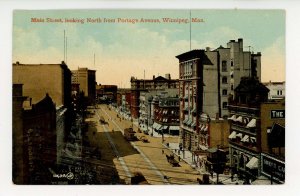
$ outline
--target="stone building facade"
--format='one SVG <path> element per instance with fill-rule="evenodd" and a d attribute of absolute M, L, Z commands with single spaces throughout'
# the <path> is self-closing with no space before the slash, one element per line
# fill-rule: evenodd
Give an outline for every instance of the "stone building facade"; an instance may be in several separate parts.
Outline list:
<path fill-rule="evenodd" d="M 240 82 L 241 77 L 246 76 L 252 76 L 258 78 L 259 81 L 261 77 L 261 71 L 260 53 L 255 54 L 243 50 L 243 39 L 238 39 L 238 41 L 232 40 L 228 41 L 226 49 L 222 46 L 214 50 L 207 48 L 204 50 L 193 50 L 176 56 L 179 61 L 179 95 L 181 99 L 180 104 L 180 122 L 181 142 L 184 149 L 192 149 L 197 148 L 195 139 L 195 135 L 200 131 L 199 124 L 200 115 L 203 113 L 207 114 L 210 118 L 214 118 L 218 119 L 220 117 L 227 118 L 229 113 L 227 107 L 229 97 L 234 95 L 234 90 Z"/>

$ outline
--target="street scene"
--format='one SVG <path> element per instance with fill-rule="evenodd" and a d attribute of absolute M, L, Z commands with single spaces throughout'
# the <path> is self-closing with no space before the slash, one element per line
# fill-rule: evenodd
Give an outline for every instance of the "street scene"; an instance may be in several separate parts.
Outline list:
<path fill-rule="evenodd" d="M 17 185 L 195 185 L 277 185 L 285 183 L 285 10 L 117 10 L 18 10 L 14 12 L 13 37 L 12 88 L 12 139 L 12 182 Z M 265 29 L 258 34 L 256 29 Z"/>
<path fill-rule="evenodd" d="M 106 105 L 100 105 L 99 108 L 95 109 L 95 115 L 88 120 L 97 124 L 95 127 L 90 127 L 87 134 L 91 145 L 100 145 L 103 143 L 108 148 L 102 148 L 101 153 L 101 160 L 105 161 L 107 159 L 113 160 L 113 164 L 108 162 L 102 164 L 111 164 L 111 168 L 115 166 L 121 181 L 127 184 L 131 184 L 131 179 L 136 175 L 141 175 L 146 179 L 142 182 L 146 184 L 198 184 L 197 180 L 200 176 L 198 172 L 194 171 L 188 164 L 183 161 L 178 160 L 178 156 L 173 158 L 180 163 L 175 167 L 169 163 L 166 156 L 172 156 L 172 151 L 163 145 L 169 142 L 177 141 L 179 137 L 166 137 L 163 144 L 160 137 L 154 137 L 138 132 L 137 126 L 122 117 L 111 108 Z M 136 133 L 133 139 L 124 137 L 124 129 L 132 127 Z M 99 122 L 102 116 L 104 119 L 104 123 Z"/>

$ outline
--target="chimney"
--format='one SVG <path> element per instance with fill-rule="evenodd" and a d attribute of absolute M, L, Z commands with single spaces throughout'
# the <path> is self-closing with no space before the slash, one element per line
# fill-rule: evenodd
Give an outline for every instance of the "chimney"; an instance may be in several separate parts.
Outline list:
<path fill-rule="evenodd" d="M 171 77 L 169 73 L 167 74 L 165 74 L 165 78 L 169 80 L 171 80 Z"/>
<path fill-rule="evenodd" d="M 243 40 L 244 39 L 240 38 L 238 40 L 240 50 L 242 51 L 243 49 Z"/>
<path fill-rule="evenodd" d="M 155 75 L 153 75 L 153 81 L 155 79 Z"/>

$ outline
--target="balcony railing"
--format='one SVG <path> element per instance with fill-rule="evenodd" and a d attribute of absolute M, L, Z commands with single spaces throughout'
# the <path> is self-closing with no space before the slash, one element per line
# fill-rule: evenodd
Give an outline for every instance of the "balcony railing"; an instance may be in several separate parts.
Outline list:
<path fill-rule="evenodd" d="M 235 145 L 236 146 L 245 148 L 249 150 L 257 152 L 258 150 L 256 142 L 255 144 L 251 143 L 246 143 L 236 139 L 231 139 L 230 141 L 229 139 L 229 143 L 232 145 Z"/>
<path fill-rule="evenodd" d="M 232 113 L 236 113 L 245 114 L 249 115 L 252 114 L 251 116 L 258 116 L 259 114 L 259 106 L 253 105 L 239 104 L 235 104 L 229 103 L 229 105 L 227 105 L 227 109 Z"/>

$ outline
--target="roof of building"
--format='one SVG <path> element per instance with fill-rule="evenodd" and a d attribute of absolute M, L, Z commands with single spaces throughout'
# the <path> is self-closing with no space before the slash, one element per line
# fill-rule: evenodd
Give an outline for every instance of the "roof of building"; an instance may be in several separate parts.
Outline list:
<path fill-rule="evenodd" d="M 269 92 L 269 89 L 261 83 L 256 79 L 252 77 L 242 77 L 240 83 L 235 89 L 236 92 Z"/>

